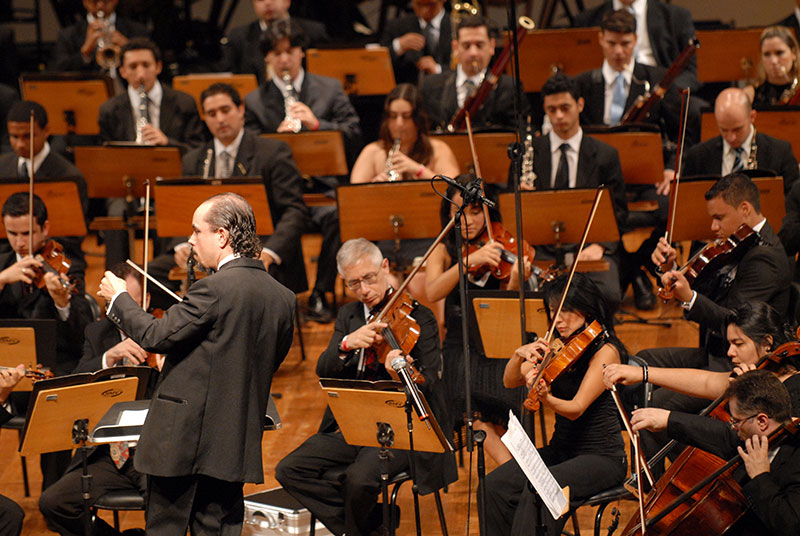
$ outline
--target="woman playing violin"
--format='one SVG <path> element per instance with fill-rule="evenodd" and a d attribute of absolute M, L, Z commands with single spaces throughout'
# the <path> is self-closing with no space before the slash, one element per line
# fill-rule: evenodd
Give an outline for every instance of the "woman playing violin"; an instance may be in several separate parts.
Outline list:
<path fill-rule="evenodd" d="M 763 359 L 782 345 L 796 339 L 792 329 L 771 306 L 762 302 L 744 304 L 731 311 L 726 323 L 726 335 L 729 343 L 728 356 L 731 360 L 737 375 L 756 368 Z M 712 400 L 723 394 L 730 384 L 731 376 L 729 372 L 684 368 L 648 367 L 647 379 L 649 383 L 687 395 Z M 790 394 L 793 406 L 800 408 L 800 353 L 791 350 L 779 363 L 770 360 L 763 364 L 783 382 Z M 643 368 L 615 363 L 604 370 L 604 382 L 608 388 L 615 384 L 634 385 L 644 380 Z"/>
<path fill-rule="evenodd" d="M 509 388 L 525 384 L 535 390 L 541 405 L 555 411 L 555 430 L 548 445 L 538 451 L 560 485 L 570 487 L 570 497 L 579 499 L 620 484 L 625 477 L 627 464 L 617 411 L 611 396 L 604 388 L 602 377 L 603 367 L 624 361 L 627 355 L 625 348 L 613 332 L 613 319 L 596 285 L 585 275 L 576 273 L 567 294 L 561 314 L 555 323 L 559 336 L 566 341 L 582 332 L 591 322 L 597 321 L 605 331 L 588 345 L 578 360 L 549 385 L 542 382 L 532 385 L 538 366 L 550 349 L 543 339 L 521 347 L 508 362 L 503 383 Z M 491 534 L 531 534 L 532 528 L 538 524 L 533 496 L 526 485 L 527 479 L 513 459 L 495 470 L 486 477 L 487 525 Z M 563 276 L 545 285 L 545 303 L 554 311 L 564 290 L 567 278 Z M 548 534 L 560 534 L 565 519 L 554 520 L 544 508 L 542 521 L 548 528 Z"/>
<path fill-rule="evenodd" d="M 458 284 L 458 268 L 455 259 L 464 259 L 463 255 L 455 250 L 455 232 L 453 229 L 441 244 L 435 248 L 426 265 L 425 282 L 427 295 L 430 301 L 445 300 L 445 319 L 446 335 L 443 343 L 444 379 L 449 403 L 455 408 L 453 412 L 455 416 L 464 414 L 464 358 L 462 354 L 461 317 Z M 504 365 L 504 360 L 490 359 L 471 349 L 471 370 L 473 403 L 480 415 L 473 427 L 486 431 L 487 435 L 485 443 L 486 452 L 500 464 L 510 459 L 510 454 L 498 438 L 507 423 L 509 409 L 518 410 L 522 394 L 520 390 L 510 391 L 503 388 L 501 382 Z M 485 230 L 484 214 L 480 205 L 476 204 L 465 208 L 465 219 L 462 223 L 462 234 L 465 242 L 473 242 L 476 250 L 470 253 L 464 261 L 469 264 L 464 268 L 485 266 L 496 267 L 501 259 L 501 246 L 496 242 L 479 245 L 479 241 Z M 517 264 L 513 265 L 509 279 L 503 282 L 493 277 L 490 271 L 478 277 L 469 275 L 469 288 L 498 289 L 518 289 Z M 443 199 L 440 214 L 443 227 L 447 224 L 462 203 L 462 197 L 453 186 L 449 186 L 445 194 L 455 205 Z M 475 176 L 465 174 L 457 177 L 458 182 L 465 183 Z"/>

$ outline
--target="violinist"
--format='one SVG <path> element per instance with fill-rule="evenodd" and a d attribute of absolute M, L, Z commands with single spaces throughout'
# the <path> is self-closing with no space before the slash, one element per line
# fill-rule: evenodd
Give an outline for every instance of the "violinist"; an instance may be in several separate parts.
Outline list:
<path fill-rule="evenodd" d="M 570 497 L 579 500 L 621 483 L 626 475 L 627 463 L 618 415 L 610 393 L 604 390 L 602 378 L 604 366 L 625 361 L 627 357 L 626 349 L 613 331 L 613 318 L 597 286 L 584 274 L 576 273 L 567 294 L 561 314 L 555 321 L 556 330 L 565 343 L 582 333 L 593 320 L 600 324 L 603 331 L 597 338 L 588 343 L 580 357 L 548 386 L 544 379 L 534 385 L 538 366 L 550 349 L 543 338 L 517 349 L 507 364 L 503 381 L 508 388 L 524 385 L 534 390 L 541 405 L 552 409 L 556 415 L 555 430 L 548 445 L 538 451 L 561 487 L 570 486 Z M 488 533 L 494 535 L 520 535 L 531 534 L 540 521 L 547 527 L 547 534 L 560 534 L 566 518 L 554 520 L 546 508 L 542 508 L 544 519 L 537 519 L 534 494 L 528 489 L 526 477 L 515 461 L 510 460 L 486 476 L 486 512 Z M 568 277 L 561 276 L 545 286 L 545 302 L 551 311 L 556 311 Z"/>
<path fill-rule="evenodd" d="M 465 410 L 464 381 L 464 361 L 461 331 L 461 316 L 458 281 L 458 259 L 470 264 L 464 268 L 468 273 L 468 288 L 499 289 L 513 290 L 518 288 L 518 265 L 514 262 L 509 279 L 502 281 L 496 278 L 491 270 L 482 269 L 480 275 L 475 270 L 480 267 L 495 268 L 501 263 L 502 245 L 498 242 L 488 242 L 485 217 L 480 204 L 476 203 L 465 208 L 466 221 L 461 223 L 464 242 L 470 244 L 468 257 L 456 251 L 455 230 L 451 231 L 432 253 L 426 265 L 425 279 L 427 296 L 432 301 L 445 300 L 445 320 L 446 334 L 442 347 L 444 370 L 443 378 L 447 395 L 448 407 L 454 408 L 454 418 L 463 415 Z M 507 425 L 509 408 L 518 411 L 522 394 L 521 390 L 509 390 L 502 387 L 502 378 L 505 360 L 487 358 L 471 348 L 470 352 L 472 404 L 476 411 L 475 429 L 483 430 L 487 435 L 484 444 L 487 453 L 499 464 L 510 459 L 510 453 L 499 440 Z M 463 201 L 455 186 L 450 185 L 444 195 L 453 201 L 442 200 L 440 215 L 443 227 L 447 224 Z M 464 184 L 474 179 L 474 175 L 464 174 L 456 178 L 460 183 Z M 526 258 L 526 267 L 531 264 Z"/>
<path fill-rule="evenodd" d="M 766 437 L 790 420 L 790 397 L 785 387 L 775 375 L 763 370 L 748 371 L 732 381 L 726 392 L 731 421 L 725 422 L 712 418 L 655 408 L 647 408 L 634 411 L 631 421 L 634 430 L 666 431 L 669 436 L 683 443 L 690 444 L 727 460 L 740 455 L 745 467 L 734 470 L 733 476 L 741 485 L 741 489 L 747 501 L 747 511 L 725 534 L 729 536 L 744 536 L 800 534 L 800 443 L 797 436 L 790 434 L 777 448 L 769 443 Z"/>
<path fill-rule="evenodd" d="M 368 535 L 380 525 L 380 511 L 374 511 L 380 488 L 381 465 L 378 448 L 352 446 L 346 443 L 329 408 L 327 408 L 318 432 L 280 461 L 276 469 L 276 478 L 287 491 L 299 501 L 335 535 Z M 375 345 L 386 344 L 381 333 L 387 323 L 366 321 L 381 308 L 392 290 L 389 284 L 389 263 L 373 243 L 360 238 L 346 241 L 337 254 L 337 267 L 345 285 L 354 293 L 358 300 L 339 308 L 330 344 L 318 359 L 317 373 L 320 377 L 371 380 L 387 380 L 393 378 L 392 360 L 401 355 L 401 350 L 391 350 L 382 364 L 378 359 Z M 437 323 L 432 311 L 418 304 L 412 314 L 419 326 L 419 339 L 410 354 L 404 357 L 416 367 L 426 380 L 420 386 L 443 430 L 450 430 L 439 379 L 442 367 Z M 417 453 L 415 460 L 417 474 L 416 483 L 421 494 L 430 493 L 458 479 L 453 453 L 437 454 Z M 396 451 L 390 461 L 390 478 L 410 468 L 408 453 Z M 343 481 L 321 478 L 326 472 L 342 468 L 346 474 Z"/>
<path fill-rule="evenodd" d="M 463 105 L 468 97 L 474 94 L 483 81 L 495 50 L 495 32 L 484 17 L 474 15 L 462 17 L 455 31 L 455 36 L 451 44 L 453 55 L 458 56 L 458 64 L 455 71 L 447 71 L 426 76 L 421 85 L 422 98 L 433 128 L 444 128 Z M 495 87 L 483 103 L 478 113 L 471 118 L 473 128 L 493 127 L 515 128 L 519 121 L 514 114 L 514 97 L 515 87 L 514 80 L 506 74 L 502 74 Z M 527 99 L 522 98 L 520 116 L 524 117 L 528 115 L 530 106 Z"/>
<path fill-rule="evenodd" d="M 744 88 L 755 107 L 782 104 L 787 104 L 797 90 L 798 68 L 798 45 L 796 37 L 790 28 L 783 26 L 771 26 L 763 29 L 760 40 L 761 61 L 755 88 L 751 85 Z"/>
<path fill-rule="evenodd" d="M 741 374 L 758 366 L 762 359 L 785 343 L 794 340 L 794 334 L 790 328 L 772 307 L 765 303 L 757 302 L 743 304 L 731 311 L 726 321 L 726 334 L 729 345 L 727 354 L 737 374 Z M 722 395 L 729 386 L 731 377 L 729 372 L 687 368 L 648 367 L 647 382 L 689 396 L 712 400 Z M 763 365 L 778 376 L 789 391 L 793 407 L 800 407 L 800 355 L 789 354 L 778 363 L 767 361 Z M 635 385 L 642 381 L 645 374 L 642 368 L 620 364 L 611 365 L 604 370 L 604 382 L 609 389 L 613 384 Z"/>
<path fill-rule="evenodd" d="M 81 455 L 77 452 L 66 472 L 58 481 L 43 492 L 39 500 L 39 506 L 48 528 L 64 536 L 80 536 L 84 535 L 83 514 L 83 498 L 81 489 Z M 145 476 L 132 467 L 136 444 L 124 442 L 90 448 L 87 452 L 88 471 L 92 476 L 91 498 L 96 500 L 110 490 L 132 490 L 144 494 L 146 490 Z M 147 354 L 140 346 L 121 331 L 106 317 L 86 327 L 83 355 L 74 373 L 91 372 L 114 366 L 144 364 Z M 142 305 L 141 277 L 129 264 L 121 263 L 113 268 L 112 273 L 126 281 L 128 292 L 137 304 Z M 118 533 L 98 516 L 94 516 L 93 527 L 94 533 L 111 536 Z"/>
<path fill-rule="evenodd" d="M 21 533 L 25 514 L 23 510 L 17 503 L 0 494 L 0 536 L 19 536 Z M 22 363 L 16 367 L 0 370 L 0 425 L 4 424 L 14 416 L 8 411 L 7 406 L 9 396 L 14 388 L 25 376 L 25 368 Z"/>

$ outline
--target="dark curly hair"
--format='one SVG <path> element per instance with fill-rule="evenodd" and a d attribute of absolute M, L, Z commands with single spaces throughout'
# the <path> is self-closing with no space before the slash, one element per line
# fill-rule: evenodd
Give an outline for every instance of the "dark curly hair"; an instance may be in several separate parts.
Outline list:
<path fill-rule="evenodd" d="M 237 194 L 230 192 L 216 195 L 205 201 L 211 205 L 204 220 L 214 229 L 222 228 L 228 230 L 233 253 L 242 257 L 257 258 L 261 255 L 262 246 L 259 238 L 256 233 L 256 222 L 252 208 L 244 198 Z"/>

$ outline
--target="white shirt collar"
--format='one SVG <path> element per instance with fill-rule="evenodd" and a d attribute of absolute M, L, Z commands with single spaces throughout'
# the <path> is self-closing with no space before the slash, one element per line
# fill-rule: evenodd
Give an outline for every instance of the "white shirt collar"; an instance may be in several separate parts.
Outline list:
<path fill-rule="evenodd" d="M 242 128 L 236 138 L 226 148 L 218 138 L 214 137 L 214 153 L 217 159 L 222 152 L 226 152 L 234 158 L 236 157 L 238 153 L 239 147 L 243 138 L 245 128 Z"/>
<path fill-rule="evenodd" d="M 216 269 L 217 269 L 218 272 L 222 267 L 225 264 L 236 258 L 240 256 L 233 253 L 231 253 L 219 261 L 218 265 Z"/>
<path fill-rule="evenodd" d="M 479 85 L 482 79 L 483 74 L 485 70 L 480 72 L 474 76 L 468 78 L 463 70 L 461 65 L 459 64 L 456 69 L 456 88 L 460 89 L 467 79 L 472 80 L 477 87 Z"/>
<path fill-rule="evenodd" d="M 442 7 L 437 15 L 433 17 L 430 22 L 427 22 L 423 19 L 418 17 L 419 24 L 421 29 L 425 29 L 426 25 L 428 24 L 432 25 L 433 29 L 437 31 L 440 31 L 442 21 L 445 14 L 445 9 Z"/>
<path fill-rule="evenodd" d="M 764 217 L 760 222 L 753 227 L 753 230 L 759 233 L 760 233 L 767 221 Z"/>
<path fill-rule="evenodd" d="M 742 158 L 747 158 L 750 152 L 752 141 L 755 131 L 751 123 L 750 132 L 747 137 L 742 144 L 741 147 L 743 149 Z M 733 153 L 734 150 L 730 144 L 723 137 L 723 156 Z"/>
<path fill-rule="evenodd" d="M 272 80 L 280 91 L 284 98 L 288 95 L 288 88 L 279 74 L 276 71 L 273 75 Z M 301 68 L 296 78 L 293 80 L 291 85 L 293 86 L 298 97 L 304 81 L 304 70 L 305 69 Z"/>
<path fill-rule="evenodd" d="M 631 58 L 629 64 L 624 67 L 623 71 L 619 72 L 613 69 L 610 65 L 607 60 L 603 60 L 602 72 L 606 87 L 615 84 L 618 75 L 622 74 L 628 87 L 630 87 L 634 65 L 634 58 Z"/>
<path fill-rule="evenodd" d="M 635 0 L 630 6 L 633 10 L 635 16 L 639 17 L 644 16 L 646 8 L 646 4 L 647 0 Z M 613 10 L 627 9 L 627 7 L 619 0 L 613 0 Z"/>
<path fill-rule="evenodd" d="M 111 27 L 114 28 L 117 18 L 116 12 L 112 12 L 107 18 L 109 21 Z M 99 19 L 90 13 L 87 13 L 87 23 L 91 24 Z"/>
<path fill-rule="evenodd" d="M 163 93 L 163 89 L 159 81 L 156 80 L 152 88 L 146 93 L 150 101 L 156 109 L 160 109 Z M 139 91 L 130 84 L 129 83 L 127 91 L 132 106 L 134 110 L 138 110 L 140 100 Z"/>
<path fill-rule="evenodd" d="M 551 154 L 555 155 L 556 153 L 560 151 L 560 147 L 563 143 L 567 143 L 577 156 L 579 151 L 583 135 L 582 128 L 579 126 L 577 133 L 568 139 L 563 139 L 552 130 L 549 132 L 551 147 Z"/>
<path fill-rule="evenodd" d="M 51 150 L 49 144 L 46 140 L 42 149 L 34 156 L 33 161 L 33 170 L 35 175 L 43 162 L 49 155 Z M 22 165 L 24 162 L 28 169 L 30 169 L 31 162 L 30 159 L 18 157 L 17 164 L 17 168 L 18 172 L 21 171 Z"/>
<path fill-rule="evenodd" d="M 262 32 L 267 30 L 266 29 L 270 26 L 269 25 L 274 23 L 280 20 L 290 20 L 290 16 L 285 17 L 287 18 L 281 19 L 273 19 L 273 20 L 269 22 L 265 22 L 264 20 L 260 19 L 259 20 L 259 26 Z"/>

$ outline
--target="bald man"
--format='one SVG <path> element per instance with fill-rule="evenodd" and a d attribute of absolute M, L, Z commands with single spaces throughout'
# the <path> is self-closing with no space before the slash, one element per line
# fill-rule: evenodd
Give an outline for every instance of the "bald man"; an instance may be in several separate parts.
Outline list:
<path fill-rule="evenodd" d="M 770 170 L 783 177 L 785 194 L 789 192 L 793 183 L 800 175 L 797 162 L 793 154 L 790 143 L 756 131 L 753 123 L 757 114 L 743 90 L 736 88 L 729 88 L 721 92 L 716 101 L 714 112 L 720 135 L 693 147 L 686 152 L 683 171 L 683 176 L 702 175 L 725 175 L 748 167 L 748 160 L 752 156 L 756 162 L 756 169 Z"/>

